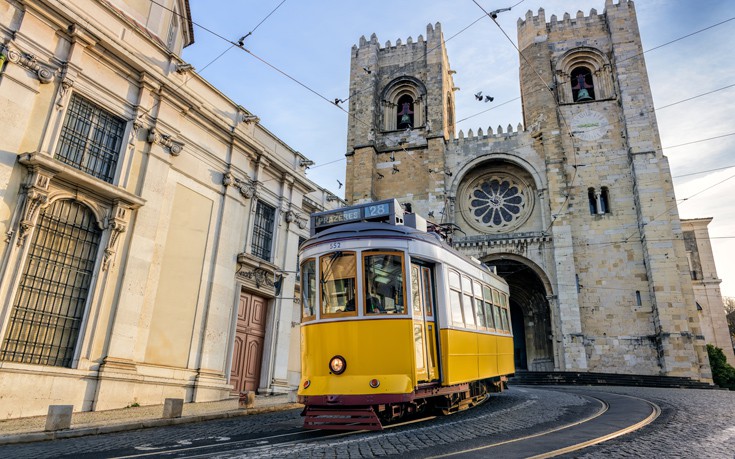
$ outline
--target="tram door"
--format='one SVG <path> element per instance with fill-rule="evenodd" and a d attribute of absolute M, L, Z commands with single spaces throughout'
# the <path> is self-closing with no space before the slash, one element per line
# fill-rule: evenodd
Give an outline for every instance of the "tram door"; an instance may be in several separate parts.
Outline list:
<path fill-rule="evenodd" d="M 434 310 L 434 292 L 432 271 L 430 267 L 411 263 L 411 280 L 414 340 L 417 378 L 419 382 L 438 380 L 436 333 L 436 326 Z"/>

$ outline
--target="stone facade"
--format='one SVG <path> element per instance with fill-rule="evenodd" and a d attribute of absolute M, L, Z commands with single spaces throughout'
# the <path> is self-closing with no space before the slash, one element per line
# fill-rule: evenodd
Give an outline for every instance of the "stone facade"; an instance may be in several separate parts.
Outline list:
<path fill-rule="evenodd" d="M 452 243 L 460 250 L 496 267 L 511 285 L 517 369 L 558 370 L 684 376 L 708 381 L 711 376 L 692 284 L 687 268 L 687 256 L 667 159 L 662 153 L 633 2 L 607 0 L 603 14 L 551 16 L 548 23 L 543 10 L 519 20 L 520 76 L 524 124 L 454 134 L 454 84 L 439 24 L 427 26 L 426 37 L 381 46 L 375 34 L 352 48 L 346 194 L 349 203 L 392 198 L 411 203 L 414 211 L 439 224 L 456 225 Z"/>
<path fill-rule="evenodd" d="M 703 218 L 699 219 L 682 219 L 682 227 L 690 275 L 693 285 L 697 309 L 706 343 L 711 344 L 722 349 L 729 363 L 735 366 L 735 354 L 733 350 L 733 343 L 729 333 L 722 295 L 719 286 L 722 281 L 717 275 L 713 253 L 707 227 L 713 218 Z"/>
<path fill-rule="evenodd" d="M 312 163 L 261 126 L 257 117 L 216 90 L 179 57 L 183 47 L 194 42 L 187 0 L 147 1 L 82 0 L 61 2 L 4 0 L 0 2 L 0 50 L 4 58 L 0 76 L 0 125 L 0 231 L 6 238 L 0 249 L 0 386 L 2 418 L 45 414 L 49 404 L 73 405 L 75 412 L 164 403 L 164 398 L 180 398 L 192 403 L 230 398 L 234 356 L 241 338 L 236 326 L 243 296 L 259 300 L 263 336 L 250 365 L 260 376 L 252 383 L 259 392 L 285 392 L 299 383 L 297 253 L 300 238 L 308 237 L 308 214 L 337 206 L 341 201 L 306 178 L 305 167 Z M 275 287 L 282 275 L 280 297 Z"/>

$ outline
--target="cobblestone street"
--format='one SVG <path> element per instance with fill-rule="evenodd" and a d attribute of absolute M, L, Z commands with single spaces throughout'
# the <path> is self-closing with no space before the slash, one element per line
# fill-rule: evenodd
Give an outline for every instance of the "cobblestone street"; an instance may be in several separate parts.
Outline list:
<path fill-rule="evenodd" d="M 697 458 L 728 459 L 735 458 L 735 392 L 730 391 L 616 387 L 596 387 L 587 389 L 597 391 L 607 391 L 645 398 L 659 405 L 662 410 L 661 416 L 651 424 L 636 432 L 563 457 L 584 459 L 609 458 Z"/>
<path fill-rule="evenodd" d="M 454 415 L 396 427 L 380 432 L 365 432 L 336 436 L 322 432 L 299 433 L 302 421 L 298 409 L 191 424 L 64 440 L 0 447 L 0 457 L 27 458 L 62 457 L 121 457 L 159 454 L 177 457 L 259 458 L 274 457 L 354 458 L 400 456 L 404 458 L 421 458 L 477 449 L 463 457 L 486 457 L 494 450 L 477 448 L 539 433 L 585 418 L 600 410 L 599 403 L 582 395 L 594 396 L 609 392 L 648 399 L 661 407 L 661 415 L 653 423 L 636 432 L 563 456 L 587 458 L 733 458 L 735 449 L 735 393 L 724 391 L 618 387 L 512 387 L 480 407 Z M 288 439 L 293 435 L 302 435 L 300 440 Z"/>

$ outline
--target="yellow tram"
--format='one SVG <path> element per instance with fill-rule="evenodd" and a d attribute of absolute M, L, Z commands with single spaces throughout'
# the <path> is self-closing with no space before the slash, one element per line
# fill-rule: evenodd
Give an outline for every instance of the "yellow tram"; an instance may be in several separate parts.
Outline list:
<path fill-rule="evenodd" d="M 504 378 L 514 372 L 513 345 L 510 321 L 507 283 L 481 264 L 460 254 L 449 246 L 436 232 L 427 231 L 427 222 L 416 214 L 405 213 L 398 202 L 392 199 L 313 214 L 311 218 L 311 236 L 300 248 L 301 297 L 302 307 L 301 348 L 302 375 L 298 395 L 304 405 L 305 427 L 323 429 L 382 429 L 382 424 L 399 419 L 407 414 L 433 409 L 446 414 L 467 408 L 486 399 L 490 392 L 502 390 Z"/>

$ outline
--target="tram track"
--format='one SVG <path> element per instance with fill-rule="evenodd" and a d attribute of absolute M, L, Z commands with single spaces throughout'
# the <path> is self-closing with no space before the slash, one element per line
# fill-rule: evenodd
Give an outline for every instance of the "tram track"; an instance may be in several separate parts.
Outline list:
<path fill-rule="evenodd" d="M 544 393 L 560 392 L 580 396 L 599 407 L 584 417 L 531 435 L 523 435 L 523 429 L 517 429 L 514 437 L 503 441 L 481 444 L 483 438 L 477 438 L 472 447 L 463 447 L 457 443 L 446 444 L 434 450 L 415 450 L 405 456 L 438 458 L 453 457 L 486 457 L 490 455 L 507 458 L 517 457 L 522 458 L 544 459 L 571 453 L 631 433 L 653 422 L 662 411 L 656 404 L 643 398 L 578 388 L 543 388 Z M 398 428 L 415 425 L 417 433 L 435 427 L 430 421 L 436 420 L 437 416 L 422 417 L 384 426 L 384 432 L 358 431 L 337 432 L 303 429 L 250 438 L 214 439 L 192 439 L 157 445 L 152 450 L 109 456 L 122 459 L 162 457 L 171 458 L 200 458 L 216 456 L 224 458 L 245 457 L 264 457 L 284 455 L 308 455 L 312 452 L 344 444 L 381 442 L 385 435 L 402 435 Z M 461 430 L 462 421 L 458 418 L 459 423 L 444 424 L 448 429 L 450 424 Z M 472 415 L 471 410 L 462 412 Z"/>
<path fill-rule="evenodd" d="M 509 440 L 432 456 L 426 459 L 434 459 L 450 457 L 484 457 L 491 452 L 494 456 L 507 458 L 516 457 L 530 459 L 546 459 L 577 451 L 633 432 L 653 422 L 661 413 L 660 407 L 651 401 L 638 397 L 620 394 L 602 393 L 598 396 L 593 396 L 587 391 L 565 390 L 571 393 L 594 400 L 602 405 L 600 410 L 581 420 L 538 433 L 519 437 Z M 619 403 L 627 399 L 627 403 Z"/>

